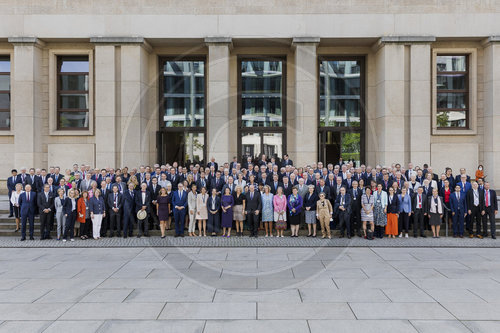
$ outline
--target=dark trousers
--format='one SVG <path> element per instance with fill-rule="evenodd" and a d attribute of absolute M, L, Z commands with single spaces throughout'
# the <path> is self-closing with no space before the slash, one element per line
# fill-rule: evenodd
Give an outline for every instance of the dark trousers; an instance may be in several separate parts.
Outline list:
<path fill-rule="evenodd" d="M 453 212 L 456 214 L 452 214 L 452 224 L 453 232 L 454 236 L 463 236 L 464 232 L 464 218 L 465 212 L 463 212 L 459 210 L 460 211 Z"/>
<path fill-rule="evenodd" d="M 413 228 L 414 236 L 418 236 L 418 229 L 420 232 L 420 236 L 424 235 L 424 213 L 423 209 L 418 209 L 418 208 L 414 210 L 413 219 Z"/>
<path fill-rule="evenodd" d="M 156 205 L 153 205 L 153 203 L 150 207 L 150 216 L 149 221 L 150 225 L 150 229 L 154 229 L 155 227 L 159 226 L 159 221 L 158 216 L 156 210 Z"/>
<path fill-rule="evenodd" d="M 186 214 L 186 208 L 179 210 L 175 208 L 174 209 L 174 213 L 175 229 L 176 235 L 184 235 L 185 218 Z"/>
<path fill-rule="evenodd" d="M 28 221 L 29 223 L 29 231 L 30 237 L 33 237 L 34 233 L 34 213 L 32 212 L 27 214 L 21 215 L 21 235 L 24 240 L 26 237 L 26 225 Z"/>
<path fill-rule="evenodd" d="M 471 220 L 470 225 L 470 229 L 467 229 L 471 232 L 469 233 L 472 234 L 474 229 L 474 223 L 476 226 L 476 235 L 481 235 L 481 231 L 482 219 L 481 212 L 479 206 L 472 206 L 470 210 L 471 210 L 470 219 Z"/>
<path fill-rule="evenodd" d="M 465 218 L 465 224 L 466 230 L 467 230 L 469 234 L 473 234 L 473 227 L 472 222 L 471 215 L 468 214 Z"/>
<path fill-rule="evenodd" d="M 405 233 L 408 233 L 409 228 L 409 224 L 410 216 L 408 216 L 408 213 L 402 212 L 399 214 L 398 223 L 398 229 L 399 233 L 403 233 L 403 229 Z"/>
<path fill-rule="evenodd" d="M 149 222 L 148 224 L 149 212 L 144 220 L 138 220 L 138 236 L 140 236 L 144 233 L 145 237 L 149 235 Z"/>
<path fill-rule="evenodd" d="M 74 238 L 74 229 L 76 218 L 77 213 L 75 209 L 74 211 L 67 215 L 66 219 L 65 230 L 63 235 L 63 239 L 67 239 L 68 237 L 72 239 Z"/>
<path fill-rule="evenodd" d="M 10 201 L 11 195 L 13 191 L 9 190 L 8 191 L 9 207 L 9 215 L 13 215 L 14 214 L 14 210 L 13 206 L 14 207 Z"/>
<path fill-rule="evenodd" d="M 109 212 L 109 221 L 110 229 L 109 227 L 110 233 L 110 237 L 112 237 L 114 235 L 115 229 L 119 237 L 121 232 L 120 217 L 120 211 L 116 212 L 112 210 L 114 209 L 110 209 Z"/>
<path fill-rule="evenodd" d="M 107 213 L 106 216 L 103 216 L 102 221 L 100 232 L 101 237 L 106 237 L 107 231 L 109 228 L 109 217 Z"/>
<path fill-rule="evenodd" d="M 123 235 L 124 237 L 133 235 L 132 234 L 133 228 L 133 224 L 135 220 L 135 218 L 132 210 L 128 210 L 123 212 Z"/>
<path fill-rule="evenodd" d="M 218 211 L 215 215 L 209 212 L 208 213 L 207 229 L 208 233 L 218 233 L 220 230 L 220 216 Z"/>
<path fill-rule="evenodd" d="M 489 218 L 490 225 L 491 237 L 496 236 L 496 226 L 494 207 L 492 206 L 488 206 L 490 207 L 485 207 L 485 213 L 483 216 L 483 236 L 487 236 L 488 231 L 487 225 L 488 227 L 488 220 Z"/>
<path fill-rule="evenodd" d="M 89 218 L 85 220 L 85 223 L 80 223 L 80 236 L 85 236 L 90 237 L 92 229 L 92 220 Z"/>
<path fill-rule="evenodd" d="M 40 230 L 41 240 L 46 239 L 50 236 L 51 227 L 53 223 L 54 216 L 53 212 L 45 213 L 42 211 L 40 214 Z"/>
<path fill-rule="evenodd" d="M 256 215 L 254 210 L 250 210 L 247 214 L 248 225 L 249 225 L 251 233 L 251 236 L 256 236 L 258 235 L 259 219 L 259 215 Z"/>
<path fill-rule="evenodd" d="M 356 234 L 360 235 L 361 223 L 362 225 L 361 220 L 360 211 L 359 207 L 354 207 L 350 208 L 352 209 L 350 217 L 350 224 L 351 236 L 353 236 Z"/>
<path fill-rule="evenodd" d="M 338 215 L 339 227 L 340 231 L 340 235 L 343 236 L 347 228 L 347 235 L 349 236 L 351 235 L 350 220 L 350 213 L 346 211 L 340 211 L 339 209 Z"/>

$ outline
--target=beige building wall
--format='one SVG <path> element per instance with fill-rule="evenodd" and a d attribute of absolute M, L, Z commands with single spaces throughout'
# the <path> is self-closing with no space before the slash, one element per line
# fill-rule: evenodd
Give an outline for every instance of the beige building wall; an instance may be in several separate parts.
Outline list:
<path fill-rule="evenodd" d="M 297 1 L 275 0 L 272 5 L 263 0 L 239 2 L 240 6 L 215 6 L 202 0 L 186 0 L 171 6 L 162 1 L 122 2 L 96 1 L 70 2 L 55 6 L 52 1 L 39 1 L 35 6 L 11 0 L 0 3 L 0 53 L 11 56 L 11 130 L 0 132 L 0 153 L 13 157 L 1 159 L 2 177 L 6 177 L 10 168 L 26 166 L 45 167 L 53 165 L 69 168 L 73 162 L 90 164 L 98 167 L 149 164 L 157 162 L 156 132 L 159 127 L 159 58 L 165 56 L 202 55 L 207 57 L 207 158 L 213 155 L 219 160 L 230 160 L 237 152 L 238 55 L 279 55 L 287 58 L 287 152 L 298 165 L 315 160 L 318 154 L 317 132 L 318 102 L 317 55 L 359 55 L 365 57 L 365 162 L 371 164 L 408 163 L 432 165 L 437 174 L 449 165 L 455 172 L 464 165 L 472 176 L 478 164 L 485 164 L 487 178 L 500 188 L 499 112 L 500 54 L 497 33 L 500 7 L 496 1 L 423 1 L 415 2 L 354 0 L 333 2 L 329 7 L 321 0 Z M 470 54 L 470 129 L 465 131 L 442 131 L 435 127 L 435 55 L 442 52 Z M 56 126 L 56 56 L 65 54 L 88 54 L 90 62 L 90 105 L 91 125 L 88 131 L 57 131 Z"/>

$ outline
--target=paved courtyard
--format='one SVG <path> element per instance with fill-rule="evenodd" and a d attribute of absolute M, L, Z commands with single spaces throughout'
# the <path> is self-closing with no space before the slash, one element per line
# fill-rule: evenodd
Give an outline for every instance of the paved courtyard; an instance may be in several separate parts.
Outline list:
<path fill-rule="evenodd" d="M 491 248 L 277 247 L 173 247 L 76 248 L 0 248 L 0 332 L 217 332 L 437 332 L 500 332 L 500 248 Z"/>

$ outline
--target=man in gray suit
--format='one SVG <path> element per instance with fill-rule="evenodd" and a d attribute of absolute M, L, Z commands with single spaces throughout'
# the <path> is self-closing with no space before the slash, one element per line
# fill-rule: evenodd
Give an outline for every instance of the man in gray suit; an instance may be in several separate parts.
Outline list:
<path fill-rule="evenodd" d="M 125 182 L 123 182 L 121 176 L 117 176 L 115 180 L 115 183 L 111 186 L 115 186 L 115 184 L 118 188 L 118 192 L 122 194 L 123 194 L 123 191 L 127 189 L 127 186 Z"/>
<path fill-rule="evenodd" d="M 300 178 L 299 180 L 299 184 L 295 186 L 298 188 L 298 194 L 302 197 L 303 201 L 305 196 L 308 192 L 310 190 L 308 189 L 308 185 L 305 184 L 304 178 Z M 300 214 L 300 228 L 304 228 L 305 226 L 305 214 L 303 209 Z M 288 214 L 287 217 L 288 219 Z"/>
<path fill-rule="evenodd" d="M 91 175 L 90 173 L 87 173 L 85 179 L 80 182 L 80 190 L 81 192 L 86 191 L 88 191 L 91 187 L 92 182 Z"/>

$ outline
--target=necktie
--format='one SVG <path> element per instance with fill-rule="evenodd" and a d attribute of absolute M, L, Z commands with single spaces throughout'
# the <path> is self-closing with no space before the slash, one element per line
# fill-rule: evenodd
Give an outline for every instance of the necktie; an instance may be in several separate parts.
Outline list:
<path fill-rule="evenodd" d="M 130 189 L 129 193 L 130 191 L 130 196 L 133 197 L 133 193 Z"/>
<path fill-rule="evenodd" d="M 253 200 L 253 192 L 251 192 L 250 195 L 250 199 Z"/>
<path fill-rule="evenodd" d="M 30 196 L 28 191 L 27 193 L 27 200 L 29 203 L 30 200 Z"/>
<path fill-rule="evenodd" d="M 488 207 L 489 207 L 489 190 L 487 191 L 485 191 L 485 206 Z"/>
<path fill-rule="evenodd" d="M 45 192 L 46 200 L 48 203 L 48 194 L 49 193 Z"/>

